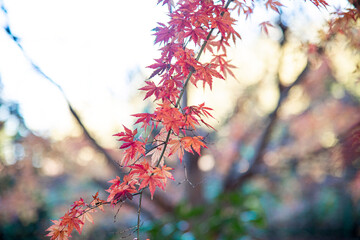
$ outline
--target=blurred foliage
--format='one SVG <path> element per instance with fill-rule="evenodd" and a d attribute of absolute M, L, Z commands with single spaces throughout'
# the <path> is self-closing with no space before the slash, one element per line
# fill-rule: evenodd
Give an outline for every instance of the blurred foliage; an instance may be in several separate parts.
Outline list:
<path fill-rule="evenodd" d="M 211 203 L 198 206 L 190 206 L 188 202 L 182 202 L 176 206 L 175 211 L 170 215 L 161 219 L 160 221 L 156 221 L 145 224 L 142 230 L 148 233 L 151 239 L 172 239 L 177 240 L 184 239 L 212 239 L 229 240 L 240 239 L 244 240 L 249 238 L 248 233 L 250 232 L 254 235 L 262 236 L 264 228 L 266 227 L 265 216 L 261 201 L 261 192 L 247 184 L 247 187 L 240 190 L 220 195 L 214 199 Z"/>

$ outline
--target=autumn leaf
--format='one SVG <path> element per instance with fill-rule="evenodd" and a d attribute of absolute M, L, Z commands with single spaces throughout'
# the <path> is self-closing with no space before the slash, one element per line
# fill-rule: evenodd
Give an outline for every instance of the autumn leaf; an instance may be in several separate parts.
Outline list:
<path fill-rule="evenodd" d="M 93 197 L 93 201 L 89 204 L 92 206 L 98 206 L 102 212 L 103 210 L 104 212 L 104 209 L 103 204 L 107 202 L 104 200 L 102 200 L 98 197 L 99 193 L 98 191 L 94 196 L 91 197 Z"/>
<path fill-rule="evenodd" d="M 327 0 L 310 0 L 315 6 L 319 8 L 320 6 L 321 8 L 321 6 L 325 8 L 329 5 L 326 1 Z"/>
<path fill-rule="evenodd" d="M 262 31 L 264 31 L 267 36 L 268 34 L 268 28 L 269 26 L 272 27 L 274 26 L 268 21 L 264 21 L 266 22 L 263 22 L 259 24 L 260 26 Z"/>
<path fill-rule="evenodd" d="M 148 186 L 151 194 L 151 199 L 153 199 L 154 191 L 155 193 L 156 186 L 159 187 L 164 190 L 164 179 L 166 178 L 157 174 L 145 174 L 141 176 L 142 181 L 138 189 L 142 189 Z"/>
<path fill-rule="evenodd" d="M 94 224 L 94 221 L 92 216 L 90 212 L 91 211 L 88 211 L 84 213 L 81 217 L 81 221 L 85 222 L 85 220 L 86 220 Z"/>
<path fill-rule="evenodd" d="M 170 167 L 168 167 L 165 165 L 164 164 L 161 168 L 157 167 L 154 169 L 153 173 L 158 175 L 164 177 L 163 183 L 164 181 L 164 186 L 166 186 L 167 180 L 168 178 L 172 180 L 175 180 L 173 176 L 169 171 L 174 169 Z"/>
<path fill-rule="evenodd" d="M 214 63 L 218 65 L 220 69 L 220 71 L 224 74 L 225 78 L 227 77 L 227 73 L 229 73 L 232 77 L 236 79 L 235 75 L 234 74 L 231 70 L 231 68 L 235 68 L 237 67 L 231 64 L 230 65 L 231 60 L 225 60 L 226 54 L 220 54 L 218 55 L 214 55 L 213 60 L 212 58 L 211 63 Z"/>
<path fill-rule="evenodd" d="M 136 114 L 130 115 L 138 118 L 136 122 L 134 124 L 142 123 L 142 124 L 141 128 L 145 128 L 144 129 L 145 132 L 148 126 L 154 127 L 153 126 L 153 121 L 152 123 L 153 114 L 145 113 L 138 113 L 140 114 Z"/>
<path fill-rule="evenodd" d="M 161 87 L 157 87 L 154 82 L 150 81 L 146 81 L 144 82 L 148 85 L 139 89 L 140 90 L 147 91 L 146 96 L 145 94 L 144 100 L 151 96 L 152 95 L 154 95 L 156 98 L 157 99 L 161 91 Z"/>
<path fill-rule="evenodd" d="M 284 6 L 281 3 L 276 0 L 267 0 L 266 5 L 265 3 L 266 9 L 270 8 L 280 14 L 279 7 Z"/>
<path fill-rule="evenodd" d="M 171 66 L 170 64 L 165 62 L 163 59 L 155 59 L 156 63 L 149 66 L 147 68 L 155 69 L 154 71 L 149 78 L 150 79 L 157 75 L 161 75 L 165 70 L 169 70 Z"/>
<path fill-rule="evenodd" d="M 49 236 L 51 240 L 68 240 L 70 236 L 69 237 L 68 229 L 66 226 L 60 225 L 61 221 L 55 220 L 50 220 L 54 223 L 45 231 L 49 231 L 49 233 L 45 236 Z"/>
<path fill-rule="evenodd" d="M 191 153 L 193 153 L 192 149 L 196 151 L 199 155 L 201 155 L 200 153 L 201 147 L 203 147 L 207 148 L 205 144 L 205 143 L 202 142 L 203 137 L 199 136 L 192 137 L 188 136 L 181 138 L 181 143 L 185 150 Z"/>
<path fill-rule="evenodd" d="M 184 149 L 182 145 L 181 140 L 179 140 L 173 139 L 175 140 L 170 140 L 168 143 L 168 144 L 170 147 L 169 156 L 173 155 L 174 153 L 178 153 L 178 156 L 181 163 L 184 155 Z"/>
<path fill-rule="evenodd" d="M 155 114 L 155 119 L 162 123 L 166 129 L 166 131 L 168 131 L 173 130 L 175 134 L 179 135 L 180 129 L 185 125 L 184 120 L 185 119 L 183 115 L 179 110 L 180 109 L 171 106 L 170 103 L 165 103 L 163 104 L 159 104 L 159 106 L 156 110 L 154 116 Z"/>
<path fill-rule="evenodd" d="M 67 226 L 68 231 L 69 235 L 69 237 L 74 227 L 81 235 L 82 229 L 83 224 L 84 226 L 84 222 L 80 220 L 77 216 L 70 216 L 68 211 L 64 216 L 60 218 L 61 220 L 60 226 Z"/>
<path fill-rule="evenodd" d="M 162 5 L 163 7 L 166 3 L 170 12 L 171 10 L 171 8 L 175 6 L 174 1 L 172 0 L 159 0 L 157 4 L 160 4 L 162 1 Z"/>
<path fill-rule="evenodd" d="M 175 36 L 175 30 L 172 28 L 162 23 L 158 23 L 159 26 L 153 29 L 156 33 L 152 34 L 156 36 L 155 43 L 167 43 L 169 40 Z"/>
<path fill-rule="evenodd" d="M 216 78 L 224 79 L 224 77 L 219 73 L 215 70 L 215 69 L 217 65 L 215 64 L 202 64 L 195 67 L 195 72 L 193 75 L 193 79 L 192 77 L 191 81 L 196 87 L 196 83 L 201 80 L 202 82 L 203 80 L 203 88 L 205 88 L 205 84 L 208 84 L 210 88 L 211 91 L 212 89 L 212 82 L 213 77 L 218 77 Z"/>

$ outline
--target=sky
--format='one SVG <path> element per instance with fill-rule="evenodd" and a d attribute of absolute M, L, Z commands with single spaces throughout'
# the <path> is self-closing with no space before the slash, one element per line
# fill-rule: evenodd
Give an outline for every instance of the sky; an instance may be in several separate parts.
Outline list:
<path fill-rule="evenodd" d="M 156 5 L 157 1 L 143 0 L 134 1 L 108 0 L 99 1 L 89 0 L 1 0 L 8 12 L 7 18 L 0 12 L 0 23 L 2 27 L 9 24 L 14 35 L 19 38 L 26 54 L 46 74 L 62 87 L 68 98 L 75 108 L 79 109 L 85 123 L 90 128 L 99 129 L 99 135 L 104 134 L 110 135 L 113 130 L 108 126 L 115 126 L 119 132 L 122 124 L 130 124 L 133 120 L 130 115 L 142 111 L 145 105 L 140 105 L 135 102 L 131 103 L 133 98 L 141 96 L 137 90 L 150 71 L 145 67 L 153 63 L 153 59 L 159 57 L 158 46 L 154 46 L 154 37 L 151 30 L 156 27 L 156 22 L 167 22 L 167 8 Z M 21 107 L 21 111 L 29 128 L 40 133 L 62 137 L 73 130 L 73 123 L 64 99 L 59 90 L 35 71 L 18 47 L 9 37 L 3 29 L 0 29 L 0 71 L 3 88 L 2 93 L 4 98 L 10 100 L 18 102 Z M 260 18 L 255 16 L 245 24 L 238 24 L 239 31 L 243 36 L 243 44 L 259 35 L 258 23 Z M 306 16 L 314 23 L 325 16 L 316 7 L 310 6 Z M 288 15 L 289 19 L 301 29 L 301 24 L 296 15 Z M 132 73 L 140 72 L 143 79 L 139 81 L 132 80 Z M 291 12 L 290 9 L 300 7 L 295 4 L 287 7 L 286 11 Z M 257 13 L 262 19 L 265 13 L 262 9 Z M 276 30 L 270 30 L 271 36 L 276 38 Z"/>
<path fill-rule="evenodd" d="M 1 26 L 9 24 L 15 36 L 19 38 L 25 52 L 42 70 L 46 74 L 61 86 L 74 106 L 80 109 L 86 108 L 93 104 L 107 106 L 112 101 L 118 101 L 118 108 L 111 111 L 122 111 L 125 116 L 133 113 L 130 109 L 126 109 L 130 92 L 129 72 L 135 71 L 139 68 L 146 72 L 145 67 L 151 64 L 153 60 L 158 54 L 151 31 L 156 26 L 156 22 L 166 21 L 166 8 L 156 6 L 156 2 L 146 0 L 130 1 L 107 0 L 102 2 L 91 0 L 36 0 L 32 1 L 26 0 L 3 1 L 8 13 L 8 19 L 1 12 L 0 21 Z M 69 126 L 63 126 L 71 124 L 64 100 L 58 89 L 37 73 L 33 69 L 20 50 L 3 30 L 0 33 L 0 64 L 1 78 L 3 85 L 3 96 L 7 99 L 19 102 L 27 124 L 33 130 L 46 132 L 50 129 L 56 129 L 60 132 Z M 95 114 L 100 115 L 105 113 L 98 112 Z"/>

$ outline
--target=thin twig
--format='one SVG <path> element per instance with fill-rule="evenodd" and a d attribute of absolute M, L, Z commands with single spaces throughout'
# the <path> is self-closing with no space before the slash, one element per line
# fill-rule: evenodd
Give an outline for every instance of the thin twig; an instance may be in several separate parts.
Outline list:
<path fill-rule="evenodd" d="M 140 238 L 140 221 L 141 209 L 143 190 L 141 190 L 139 200 L 138 214 L 137 223 L 137 240 L 141 239 Z"/>

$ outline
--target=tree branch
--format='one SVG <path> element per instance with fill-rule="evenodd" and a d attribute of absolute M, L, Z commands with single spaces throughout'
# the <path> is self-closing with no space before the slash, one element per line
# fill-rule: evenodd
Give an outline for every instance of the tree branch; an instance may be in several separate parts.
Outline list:
<path fill-rule="evenodd" d="M 43 72 L 41 68 L 36 64 L 34 62 L 26 53 L 23 47 L 19 41 L 19 38 L 14 35 L 9 25 L 8 25 L 3 28 L 8 35 L 20 49 L 23 55 L 35 70 L 38 73 L 56 87 L 61 93 L 66 102 L 71 114 L 75 119 L 77 124 L 79 125 L 87 139 L 89 140 L 94 149 L 95 149 L 99 152 L 105 156 L 105 158 L 110 165 L 116 169 L 118 173 L 123 174 L 124 172 L 115 159 L 101 146 L 91 134 L 82 121 L 80 116 L 74 108 L 67 97 L 62 87 L 57 83 L 53 79 Z M 167 212 L 173 212 L 174 206 L 165 199 L 159 196 L 157 196 L 154 200 L 160 208 Z M 8 17 L 6 8 L 2 4 L 1 9 L 4 14 L 7 19 Z M 150 195 L 145 192 L 146 197 Z"/>
<path fill-rule="evenodd" d="M 270 140 L 271 134 L 274 127 L 278 118 L 278 112 L 282 104 L 287 97 L 290 89 L 301 82 L 305 77 L 308 72 L 309 66 L 309 61 L 306 66 L 301 73 L 294 82 L 290 85 L 284 88 L 279 85 L 280 92 L 280 96 L 277 103 L 276 107 L 268 116 L 267 123 L 265 129 L 262 134 L 257 147 L 256 153 L 253 159 L 250 163 L 251 164 L 249 168 L 245 173 L 239 174 L 234 177 L 229 175 L 225 181 L 224 186 L 224 191 L 230 191 L 236 188 L 242 184 L 246 180 L 255 174 L 256 167 L 261 163 L 264 154 Z"/>

